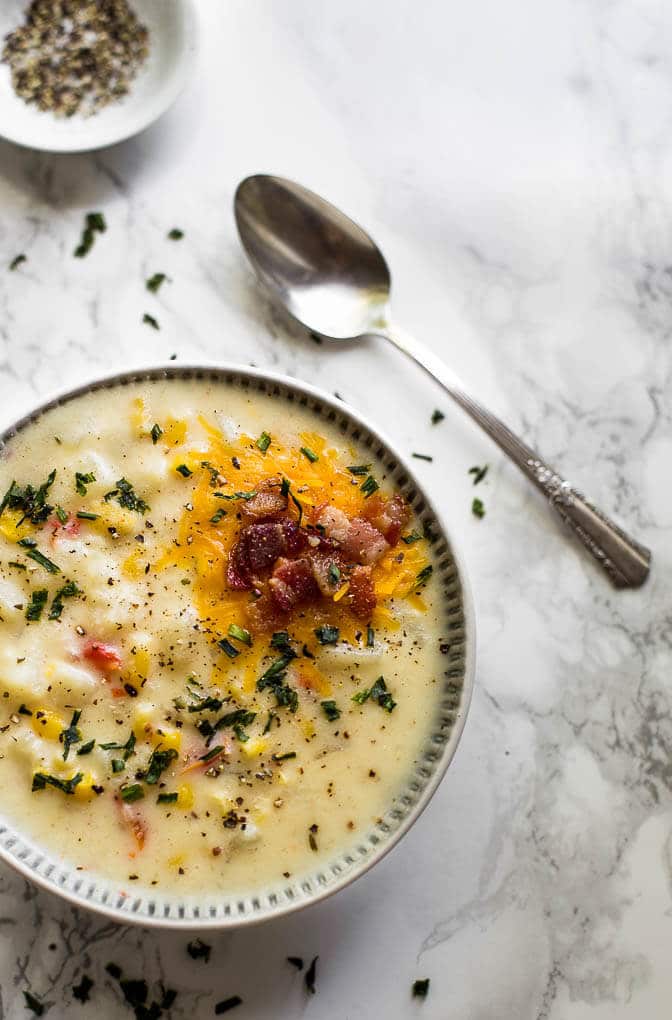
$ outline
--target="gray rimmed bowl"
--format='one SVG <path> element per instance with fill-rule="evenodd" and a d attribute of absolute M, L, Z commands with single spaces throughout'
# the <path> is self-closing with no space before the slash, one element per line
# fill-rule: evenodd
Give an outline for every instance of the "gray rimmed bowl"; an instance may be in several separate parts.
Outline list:
<path fill-rule="evenodd" d="M 179 896 L 148 889 L 126 894 L 119 884 L 89 872 L 83 873 L 20 833 L 15 822 L 0 815 L 0 857 L 30 881 L 80 907 L 89 908 L 118 922 L 177 929 L 223 929 L 261 922 L 318 902 L 360 877 L 394 846 L 417 819 L 430 800 L 453 757 L 463 729 L 473 686 L 475 655 L 474 612 L 464 568 L 447 535 L 441 516 L 404 460 L 374 425 L 343 403 L 316 388 L 275 373 L 233 365 L 177 366 L 173 364 L 111 375 L 56 395 L 0 433 L 0 457 L 7 443 L 51 409 L 97 391 L 157 380 L 202 380 L 236 388 L 248 394 L 258 392 L 295 406 L 300 406 L 340 430 L 344 438 L 370 449 L 387 470 L 389 479 L 413 507 L 420 520 L 430 528 L 434 567 L 443 587 L 444 631 L 448 639 L 442 692 L 426 746 L 406 778 L 406 783 L 380 820 L 337 855 L 302 876 L 250 892 Z"/>

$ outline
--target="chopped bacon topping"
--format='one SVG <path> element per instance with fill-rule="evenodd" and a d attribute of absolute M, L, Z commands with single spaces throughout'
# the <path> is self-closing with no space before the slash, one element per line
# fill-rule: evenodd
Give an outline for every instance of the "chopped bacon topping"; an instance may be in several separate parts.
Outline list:
<path fill-rule="evenodd" d="M 343 582 L 342 576 L 345 567 L 343 558 L 338 551 L 330 549 L 328 541 L 322 540 L 317 551 L 308 553 L 308 558 L 311 564 L 314 579 L 322 595 L 326 597 L 333 596 Z"/>
<path fill-rule="evenodd" d="M 282 612 L 290 612 L 301 605 L 308 604 L 319 596 L 319 588 L 315 579 L 311 562 L 308 558 L 301 558 L 296 560 L 280 559 L 268 583 L 271 599 Z"/>
<path fill-rule="evenodd" d="M 86 660 L 90 662 L 97 668 L 104 672 L 113 672 L 121 668 L 122 662 L 120 650 L 114 645 L 95 641 L 91 641 L 86 644 L 83 650 L 83 655 Z"/>
<path fill-rule="evenodd" d="M 230 553 L 227 569 L 227 581 L 230 587 L 236 590 L 250 590 L 270 574 L 276 561 L 282 556 L 296 556 L 304 549 L 306 542 L 305 535 L 292 520 L 285 519 L 280 521 L 268 521 L 251 524 L 243 528 L 237 541 Z"/>
<path fill-rule="evenodd" d="M 346 560 L 369 565 L 377 561 L 389 549 L 389 544 L 378 529 L 367 520 L 357 517 L 350 520 L 342 511 L 332 507 L 327 507 L 321 513 L 317 522 L 324 530 L 326 536 L 338 544 Z"/>
<path fill-rule="evenodd" d="M 395 546 L 398 542 L 403 528 L 408 522 L 410 518 L 409 508 L 401 496 L 397 495 L 388 500 L 376 493 L 367 503 L 364 512 L 366 518 L 384 537 L 390 546 Z"/>
<path fill-rule="evenodd" d="M 377 604 L 377 599 L 371 575 L 371 568 L 367 566 L 356 566 L 352 572 L 349 579 L 348 599 L 351 610 L 360 619 L 370 619 L 371 615 Z"/>
<path fill-rule="evenodd" d="M 56 517 L 50 518 L 48 523 L 52 530 L 52 542 L 57 539 L 63 537 L 72 538 L 78 536 L 80 532 L 80 522 L 74 515 L 68 514 L 66 521 L 62 522 Z"/>
<path fill-rule="evenodd" d="M 262 480 L 256 487 L 256 495 L 244 503 L 243 514 L 244 519 L 253 520 L 276 518 L 285 514 L 288 506 L 288 496 L 281 493 L 282 480 L 276 476 Z"/>

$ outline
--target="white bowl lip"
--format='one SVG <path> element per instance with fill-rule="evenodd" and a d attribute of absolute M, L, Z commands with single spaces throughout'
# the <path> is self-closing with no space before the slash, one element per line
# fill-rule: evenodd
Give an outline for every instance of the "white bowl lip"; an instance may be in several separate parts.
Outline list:
<path fill-rule="evenodd" d="M 21 148 L 34 151 L 64 155 L 93 152 L 124 142 L 142 132 L 167 112 L 176 101 L 184 89 L 194 64 L 198 45 L 198 21 L 195 0 L 173 0 L 182 10 L 183 36 L 180 57 L 169 87 L 165 89 L 161 103 L 148 102 L 133 116 L 129 116 L 116 131 L 91 143 L 87 143 L 82 139 L 69 141 L 67 137 L 44 144 L 38 143 L 33 133 L 0 129 L 0 138 Z M 94 116 L 92 123 L 97 123 Z M 104 112 L 96 116 L 104 116 Z"/>
<path fill-rule="evenodd" d="M 342 415 L 349 416 L 390 452 L 413 484 L 431 512 L 447 542 L 459 579 L 465 636 L 464 667 L 460 696 L 460 708 L 438 762 L 411 809 L 384 844 L 327 888 L 321 888 L 309 897 L 282 905 L 262 914 L 219 918 L 182 918 L 139 915 L 124 912 L 122 908 L 88 900 L 85 895 L 62 888 L 48 877 L 40 874 L 11 854 L 0 841 L 0 859 L 35 885 L 77 907 L 89 910 L 119 924 L 172 931 L 215 931 L 232 930 L 273 921 L 322 902 L 360 878 L 389 853 L 416 822 L 431 800 L 454 757 L 463 732 L 472 698 L 475 676 L 476 636 L 473 596 L 462 556 L 456 549 L 442 515 L 430 498 L 405 457 L 383 431 L 351 405 L 311 384 L 272 370 L 230 362 L 202 360 L 194 363 L 160 362 L 102 375 L 95 375 L 73 387 L 64 387 L 53 391 L 28 413 L 6 424 L 0 420 L 0 452 L 12 437 L 54 407 L 94 392 L 120 385 L 171 378 L 198 379 L 199 373 L 213 373 L 225 381 L 237 376 L 285 387 L 296 394 L 310 397 Z"/>

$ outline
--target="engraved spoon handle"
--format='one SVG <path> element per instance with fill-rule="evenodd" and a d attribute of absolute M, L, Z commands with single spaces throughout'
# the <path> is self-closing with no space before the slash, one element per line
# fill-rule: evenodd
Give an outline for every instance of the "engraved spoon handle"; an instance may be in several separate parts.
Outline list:
<path fill-rule="evenodd" d="M 518 437 L 498 418 L 467 393 L 462 384 L 440 358 L 397 327 L 386 326 L 378 332 L 410 357 L 443 386 L 446 391 L 485 431 L 548 499 L 550 504 L 607 573 L 615 586 L 621 588 L 641 586 L 648 576 L 651 557 L 650 551 L 632 538 L 552 468 L 545 463 L 540 456 Z"/>

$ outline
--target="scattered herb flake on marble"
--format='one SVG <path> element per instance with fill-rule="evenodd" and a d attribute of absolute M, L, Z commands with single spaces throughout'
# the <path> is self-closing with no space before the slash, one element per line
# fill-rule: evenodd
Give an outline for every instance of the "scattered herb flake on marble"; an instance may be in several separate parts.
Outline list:
<path fill-rule="evenodd" d="M 412 997 L 425 999 L 428 993 L 430 982 L 430 978 L 420 979 L 414 981 L 412 988 Z"/>
<path fill-rule="evenodd" d="M 90 997 L 90 992 L 94 985 L 93 980 L 86 974 L 84 974 L 79 984 L 74 986 L 72 990 L 73 997 L 83 1003 L 87 1002 Z"/>
<path fill-rule="evenodd" d="M 104 215 L 100 212 L 92 212 L 86 214 L 85 223 L 79 244 L 74 252 L 74 256 L 80 258 L 85 257 L 90 251 L 94 245 L 96 233 L 105 233 L 107 227 Z"/>
<path fill-rule="evenodd" d="M 22 253 L 14 257 L 10 263 L 8 267 L 10 271 L 14 271 L 23 263 L 27 261 L 27 256 Z"/>
<path fill-rule="evenodd" d="M 315 994 L 316 967 L 319 956 L 315 956 L 312 960 L 307 971 L 304 978 L 306 990 L 311 994 Z"/>
<path fill-rule="evenodd" d="M 429 455 L 421 454 L 422 453 L 413 452 L 411 457 L 418 459 L 429 462 L 433 462 L 433 457 Z"/>
<path fill-rule="evenodd" d="M 184 235 L 184 231 L 179 228 L 172 228 L 167 235 L 170 240 L 177 241 L 183 239 Z"/>
<path fill-rule="evenodd" d="M 472 502 L 472 514 L 481 520 L 485 515 L 485 508 L 482 500 L 478 498 L 474 498 Z"/>
<path fill-rule="evenodd" d="M 146 289 L 152 293 L 157 293 L 161 287 L 168 279 L 167 275 L 162 272 L 157 272 L 146 280 Z"/>
<path fill-rule="evenodd" d="M 207 964 L 210 959 L 212 948 L 209 944 L 203 942 L 200 938 L 197 938 L 187 944 L 187 952 L 193 960 L 202 959 Z"/>
<path fill-rule="evenodd" d="M 45 1006 L 39 999 L 30 992 L 24 990 L 23 994 L 24 996 L 26 1008 L 32 1011 L 36 1016 L 42 1016 L 45 1011 Z"/>
<path fill-rule="evenodd" d="M 215 1005 L 214 1011 L 215 1015 L 221 1015 L 235 1008 L 243 1003 L 242 997 L 235 995 L 225 1000 L 222 1000 Z"/>
<path fill-rule="evenodd" d="M 159 330 L 160 326 L 156 318 L 148 313 L 143 313 L 142 323 L 151 326 L 154 330 Z"/>
<path fill-rule="evenodd" d="M 439 423 L 445 419 L 445 414 L 436 408 L 431 415 L 431 423 L 435 425 Z"/>
<path fill-rule="evenodd" d="M 481 466 L 472 466 L 469 470 L 469 474 L 473 475 L 473 484 L 476 485 L 480 483 L 486 476 L 490 465 Z"/>
<path fill-rule="evenodd" d="M 298 970 L 301 971 L 303 970 L 304 964 L 303 958 L 294 956 L 288 956 L 287 961 Z"/>

